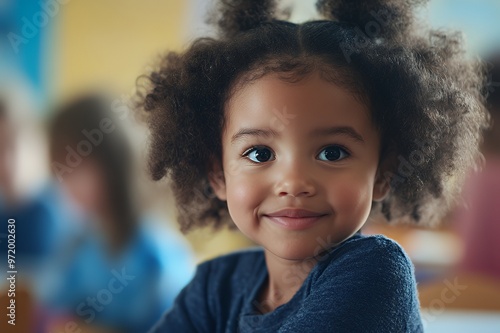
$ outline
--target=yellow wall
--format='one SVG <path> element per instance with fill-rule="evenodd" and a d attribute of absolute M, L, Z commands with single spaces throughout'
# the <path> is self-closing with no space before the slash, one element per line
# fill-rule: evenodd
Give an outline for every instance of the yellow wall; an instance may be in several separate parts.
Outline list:
<path fill-rule="evenodd" d="M 66 97 L 88 88 L 106 87 L 128 93 L 132 90 L 136 77 L 143 73 L 147 65 L 152 63 L 157 55 L 168 49 L 178 50 L 182 48 L 188 20 L 188 8 L 191 1 L 177 0 L 72 0 L 62 6 L 56 22 L 55 59 L 54 70 L 56 74 L 54 78 L 56 97 Z"/>
<path fill-rule="evenodd" d="M 138 76 L 145 73 L 147 66 L 154 64 L 158 56 L 168 50 L 181 50 L 186 46 L 193 0 L 70 0 L 67 4 L 61 5 L 56 24 L 55 31 L 56 36 L 51 56 L 53 61 L 51 73 L 55 73 L 53 80 L 54 97 L 58 100 L 66 99 L 90 89 L 106 88 L 115 93 L 130 95 L 135 87 L 135 81 Z M 200 261 L 252 244 L 238 232 L 221 231 L 214 234 L 208 227 L 191 232 L 188 237 Z M 169 207 L 167 219 L 173 220 L 175 215 L 170 210 L 171 205 L 163 201 L 159 203 L 165 208 Z M 171 200 L 171 196 L 166 195 L 160 200 Z"/>

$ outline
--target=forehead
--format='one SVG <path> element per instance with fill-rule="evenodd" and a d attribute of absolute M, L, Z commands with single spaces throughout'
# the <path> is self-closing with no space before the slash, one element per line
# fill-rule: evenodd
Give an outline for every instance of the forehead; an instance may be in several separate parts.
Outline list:
<path fill-rule="evenodd" d="M 248 84 L 243 85 L 236 90 L 225 106 L 225 117 L 226 121 L 225 134 L 230 135 L 242 127 L 279 127 L 284 133 L 288 130 L 295 133 L 302 131 L 309 131 L 313 128 L 329 126 L 349 126 L 368 135 L 373 135 L 375 130 L 372 123 L 370 111 L 367 105 L 359 100 L 353 93 L 340 86 L 322 79 L 318 73 L 313 73 L 299 81 L 291 83 L 281 79 L 275 74 L 267 75 Z"/>

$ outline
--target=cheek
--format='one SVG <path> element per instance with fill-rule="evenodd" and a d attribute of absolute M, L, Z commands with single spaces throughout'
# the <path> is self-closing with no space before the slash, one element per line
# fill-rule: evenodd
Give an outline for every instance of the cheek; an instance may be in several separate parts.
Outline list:
<path fill-rule="evenodd" d="M 352 216 L 353 219 L 358 220 L 365 221 L 371 208 L 372 200 L 372 189 L 370 180 L 359 177 L 343 177 L 335 182 L 329 184 L 328 195 L 330 203 L 331 203 L 336 214 L 346 216 Z"/>
<path fill-rule="evenodd" d="M 97 210 L 102 201 L 103 191 L 103 185 L 99 175 L 92 170 L 87 169 L 84 165 L 82 168 L 76 168 L 63 184 L 65 187 L 72 200 L 84 209 L 93 212 Z"/>
<path fill-rule="evenodd" d="M 227 201 L 229 212 L 233 220 L 240 229 L 246 227 L 242 224 L 252 224 L 252 220 L 255 215 L 255 210 L 266 197 L 268 191 L 262 179 L 253 179 L 256 177 L 245 175 L 241 175 L 236 177 L 232 177 L 227 183 Z"/>

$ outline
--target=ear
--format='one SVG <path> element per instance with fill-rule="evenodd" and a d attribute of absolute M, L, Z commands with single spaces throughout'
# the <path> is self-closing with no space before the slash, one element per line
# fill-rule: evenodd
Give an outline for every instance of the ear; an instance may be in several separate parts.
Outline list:
<path fill-rule="evenodd" d="M 225 179 L 223 170 L 220 161 L 212 161 L 210 171 L 208 175 L 209 182 L 215 194 L 220 200 L 225 201 L 227 200 L 226 189 Z"/>
<path fill-rule="evenodd" d="M 389 179 L 384 176 L 384 172 L 381 172 L 379 168 L 379 170 L 377 173 L 373 189 L 372 198 L 373 201 L 382 201 L 386 198 L 390 191 L 390 179 Z"/>
<path fill-rule="evenodd" d="M 373 188 L 372 200 L 377 202 L 382 201 L 386 198 L 390 191 L 390 187 L 391 179 L 386 175 L 390 174 L 391 167 L 394 163 L 394 159 L 391 155 L 391 157 L 387 157 L 380 163 L 378 167 Z"/>

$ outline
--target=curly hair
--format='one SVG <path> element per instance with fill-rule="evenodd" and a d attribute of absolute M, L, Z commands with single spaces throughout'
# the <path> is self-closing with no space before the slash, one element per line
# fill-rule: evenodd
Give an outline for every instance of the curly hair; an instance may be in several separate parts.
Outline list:
<path fill-rule="evenodd" d="M 324 79 L 344 87 L 369 106 L 374 124 L 380 131 L 382 140 L 381 160 L 391 160 L 392 169 L 385 174 L 391 185 L 391 192 L 383 202 L 373 204 L 372 213 L 380 212 L 389 220 L 403 220 L 423 224 L 431 224 L 439 220 L 456 198 L 468 169 L 476 164 L 480 157 L 479 148 L 483 130 L 490 122 L 485 107 L 485 70 L 481 61 L 466 58 L 461 34 L 428 29 L 417 30 L 414 14 L 415 7 L 425 2 L 417 0 L 336 1 L 319 0 L 316 5 L 323 19 L 296 24 L 277 19 L 276 2 L 269 0 L 250 1 L 238 0 L 223 0 L 218 3 L 218 11 L 208 20 L 218 26 L 218 36 L 214 38 L 198 38 L 182 53 L 170 52 L 163 57 L 157 69 L 146 75 L 146 86 L 140 84 L 139 111 L 145 116 L 151 133 L 149 170 L 153 179 L 170 178 L 179 213 L 178 221 L 184 233 L 194 226 L 210 225 L 217 227 L 232 223 L 227 217 L 227 204 L 213 195 L 208 180 L 211 169 L 210 161 L 222 159 L 221 134 L 224 128 L 224 107 L 234 91 L 246 83 L 274 72 L 284 80 L 296 81 L 313 72 L 319 72 Z"/>

